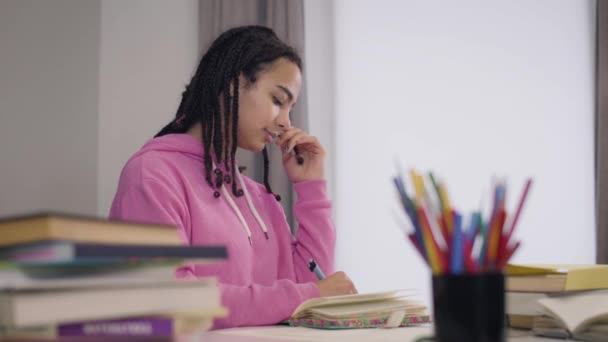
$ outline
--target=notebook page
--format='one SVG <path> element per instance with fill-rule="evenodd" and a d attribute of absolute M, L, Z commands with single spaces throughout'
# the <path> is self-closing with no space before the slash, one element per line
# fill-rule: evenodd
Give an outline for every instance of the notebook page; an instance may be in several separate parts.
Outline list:
<path fill-rule="evenodd" d="M 396 300 L 392 301 L 366 302 L 353 304 L 334 306 L 315 308 L 308 310 L 312 313 L 328 317 L 338 318 L 343 317 L 350 317 L 367 314 L 369 315 L 373 315 L 377 313 L 391 312 L 397 310 L 407 310 L 408 307 L 419 307 L 415 303 L 413 306 L 410 302 L 402 300 Z"/>
<path fill-rule="evenodd" d="M 314 307 L 318 307 L 338 305 L 348 303 L 353 303 L 388 299 L 401 298 L 409 296 L 413 296 L 415 292 L 411 290 L 394 290 L 396 291 L 391 291 L 375 293 L 359 294 L 338 296 L 314 298 L 306 301 L 296 308 L 293 314 L 294 316 L 304 310 Z"/>
<path fill-rule="evenodd" d="M 608 291 L 593 291 L 588 293 L 572 296 L 540 299 L 538 302 L 553 315 L 560 320 L 569 331 L 573 333 L 584 328 L 584 325 L 602 317 L 608 317 Z"/>

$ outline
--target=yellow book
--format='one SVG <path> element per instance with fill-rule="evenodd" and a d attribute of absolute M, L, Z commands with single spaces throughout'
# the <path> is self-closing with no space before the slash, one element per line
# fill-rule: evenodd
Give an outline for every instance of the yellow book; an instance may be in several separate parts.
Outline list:
<path fill-rule="evenodd" d="M 509 327 L 516 329 L 532 329 L 533 327 L 534 320 L 536 316 L 532 315 L 513 315 L 509 314 L 507 315 Z"/>
<path fill-rule="evenodd" d="M 92 320 L 111 319 L 117 317 L 140 316 L 164 312 L 200 311 L 215 310 L 221 306 L 221 300 L 220 291 L 215 278 L 200 278 L 195 280 L 175 279 L 166 280 L 140 279 L 119 281 L 96 285 L 71 288 L 60 285 L 46 286 L 41 289 L 30 288 L 7 291 L 0 291 L 0 326 L 22 327 L 33 326 L 41 326 Z"/>
<path fill-rule="evenodd" d="M 552 292 L 575 291 L 601 289 L 608 289 L 608 265 L 562 265 L 536 264 L 520 265 L 510 264 L 506 268 L 507 278 L 506 287 L 508 291 L 543 292 Z"/>

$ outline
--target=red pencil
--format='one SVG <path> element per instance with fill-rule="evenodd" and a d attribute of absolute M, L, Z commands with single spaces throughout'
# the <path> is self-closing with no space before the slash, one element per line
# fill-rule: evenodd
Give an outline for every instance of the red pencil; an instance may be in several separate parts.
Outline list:
<path fill-rule="evenodd" d="M 507 234 L 505 241 L 505 245 L 508 245 L 512 237 L 512 235 L 515 229 L 518 219 L 520 215 L 528 194 L 532 184 L 532 179 L 527 179 L 527 180 L 521 197 L 514 217 L 511 226 L 508 231 Z"/>
<path fill-rule="evenodd" d="M 499 260 L 500 260 L 501 253 L 500 249 L 503 242 L 505 240 L 503 234 L 506 218 L 507 220 L 507 212 L 501 208 L 498 214 L 498 219 L 496 222 L 496 226 L 492 234 L 492 238 L 490 241 L 490 246 L 488 249 L 490 252 L 490 258 L 489 263 L 492 267 L 496 267 L 500 264 Z"/>
<path fill-rule="evenodd" d="M 507 242 L 505 230 L 506 230 L 506 225 L 507 213 L 503 209 L 502 213 L 501 220 L 500 224 L 501 226 L 498 232 L 499 236 L 498 235 L 498 240 L 497 253 L 494 260 L 494 266 L 498 266 L 502 265 L 502 261 L 504 260 L 507 247 Z"/>
<path fill-rule="evenodd" d="M 518 241 L 510 248 L 509 249 L 503 261 L 502 259 L 501 269 L 505 269 L 504 268 L 508 263 L 510 259 L 516 251 L 520 246 L 521 245 L 520 241 Z"/>
<path fill-rule="evenodd" d="M 475 240 L 470 240 L 465 234 L 463 238 L 464 245 L 464 249 L 465 265 L 466 271 L 470 273 L 474 273 L 478 272 L 478 269 L 477 264 L 472 256 L 472 252 L 474 241 Z"/>

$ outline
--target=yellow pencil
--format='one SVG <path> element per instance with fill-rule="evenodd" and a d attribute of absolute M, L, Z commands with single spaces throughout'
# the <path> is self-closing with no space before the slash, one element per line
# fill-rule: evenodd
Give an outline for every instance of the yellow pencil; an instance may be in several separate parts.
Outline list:
<path fill-rule="evenodd" d="M 424 180 L 422 176 L 417 173 L 414 169 L 410 169 L 410 173 L 415 191 L 418 210 L 417 211 L 418 220 L 420 223 L 420 227 L 422 231 L 423 242 L 427 255 L 428 261 L 431 267 L 433 274 L 437 274 L 441 273 L 441 268 L 438 254 L 439 252 L 433 242 L 433 234 L 428 222 L 423 219 L 424 192 Z"/>
<path fill-rule="evenodd" d="M 417 211 L 422 232 L 425 248 L 427 253 L 428 261 L 431 267 L 433 274 L 437 274 L 441 273 L 441 267 L 437 247 L 433 242 L 433 238 L 431 228 L 428 224 L 427 220 L 423 218 L 424 214 L 424 209 L 420 206 Z"/>
<path fill-rule="evenodd" d="M 420 204 L 423 203 L 424 195 L 424 181 L 421 175 L 420 175 L 413 169 L 411 169 L 410 172 L 415 190 L 417 202 Z"/>
<path fill-rule="evenodd" d="M 444 211 L 443 213 L 445 220 L 447 228 L 449 234 L 452 234 L 453 228 L 453 222 L 452 211 L 448 195 L 447 190 L 444 184 L 440 182 L 439 187 L 439 191 L 440 201 L 442 202 L 442 206 Z"/>

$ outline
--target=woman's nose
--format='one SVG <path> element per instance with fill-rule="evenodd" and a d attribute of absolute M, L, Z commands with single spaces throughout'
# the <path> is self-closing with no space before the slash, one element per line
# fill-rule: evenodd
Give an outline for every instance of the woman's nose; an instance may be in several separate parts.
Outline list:
<path fill-rule="evenodd" d="M 290 123 L 289 113 L 285 113 L 287 114 L 283 114 L 278 117 L 276 123 L 278 127 L 284 130 L 290 128 L 291 128 L 291 121 Z"/>

